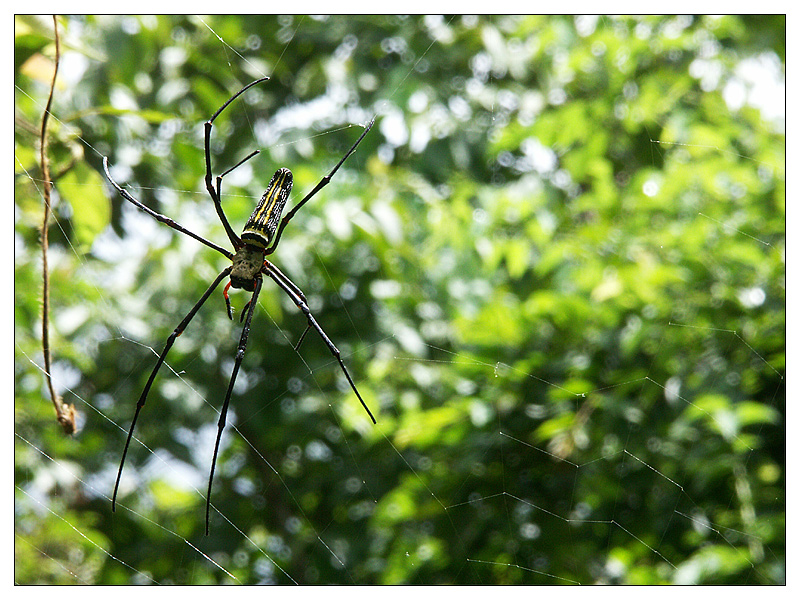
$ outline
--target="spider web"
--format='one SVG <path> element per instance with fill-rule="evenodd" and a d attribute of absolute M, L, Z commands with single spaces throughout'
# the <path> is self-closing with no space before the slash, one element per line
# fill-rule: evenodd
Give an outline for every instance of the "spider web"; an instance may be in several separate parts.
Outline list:
<path fill-rule="evenodd" d="M 661 542 L 676 530 L 729 548 L 734 559 L 749 564 L 751 583 L 776 583 L 781 577 L 755 563 L 752 557 L 774 552 L 754 524 L 746 466 L 758 450 L 752 435 L 733 428 L 723 410 L 680 389 L 688 373 L 672 373 L 668 378 L 647 371 L 616 384 L 574 391 L 548 375 L 548 370 L 527 370 L 477 354 L 469 345 L 432 345 L 402 323 L 392 326 L 387 335 L 374 341 L 340 294 L 341 306 L 364 354 L 394 349 L 384 358 L 392 370 L 407 370 L 420 380 L 455 377 L 465 397 L 489 390 L 490 409 L 474 407 L 465 425 L 487 430 L 482 452 L 499 451 L 501 471 L 488 491 L 482 483 L 483 461 L 475 460 L 473 474 L 446 488 L 432 484 L 428 471 L 436 461 L 436 447 L 407 448 L 404 435 L 426 423 L 408 424 L 383 413 L 374 431 L 351 397 L 345 409 L 323 382 L 337 366 L 331 358 L 309 359 L 302 346 L 291 358 L 303 367 L 303 374 L 263 404 L 263 412 L 279 406 L 286 413 L 299 401 L 325 403 L 343 452 L 335 459 L 348 463 L 357 475 L 346 482 L 349 513 L 372 514 L 381 503 L 402 512 L 402 498 L 384 498 L 386 487 L 358 447 L 357 435 L 381 441 L 417 487 L 443 514 L 448 537 L 471 549 L 470 532 L 459 529 L 466 513 L 478 521 L 492 514 L 497 528 L 515 541 L 503 560 L 489 559 L 479 552 L 463 555 L 462 581 L 577 584 L 616 580 L 624 571 L 624 557 L 611 554 L 590 580 L 580 560 L 585 541 L 603 539 L 609 549 L 623 546 L 648 557 L 647 562 L 664 579 L 690 584 L 704 566 L 699 559 L 688 561 Z M 263 376 L 245 360 L 221 447 L 221 458 L 236 438 L 248 448 L 247 459 L 259 462 L 265 476 L 276 482 L 292 511 L 286 533 L 274 535 L 256 526 L 259 506 L 249 522 L 232 518 L 212 503 L 212 526 L 258 557 L 242 569 L 236 553 L 209 546 L 205 538 L 186 537 L 177 518 L 166 524 L 150 518 L 151 509 L 164 501 L 150 490 L 153 481 L 169 481 L 170 490 L 205 499 L 205 474 L 210 463 L 220 399 L 196 384 L 203 380 L 199 349 L 179 366 L 168 359 L 159 375 L 168 398 L 178 398 L 206 424 L 176 433 L 196 450 L 190 466 L 147 441 L 147 416 L 157 419 L 158 409 L 151 400 L 134 435 L 135 459 L 127 464 L 117 511 L 145 524 L 153 545 L 165 536 L 179 540 L 185 547 L 183 570 L 208 572 L 208 582 L 315 583 L 310 571 L 285 570 L 288 548 L 283 539 L 293 531 L 308 536 L 335 569 L 338 578 L 323 583 L 360 583 L 371 578 L 349 564 L 348 542 L 329 521 L 315 519 L 284 465 L 316 451 L 328 462 L 310 430 L 306 440 L 287 440 L 281 462 L 260 452 L 243 427 L 261 415 L 236 411 L 237 390 L 244 392 Z M 53 373 L 56 384 L 84 415 L 84 426 L 103 420 L 120 434 L 109 441 L 108 467 L 92 474 L 63 458 L 36 437 L 18 429 L 15 433 L 17 453 L 24 447 L 51 480 L 16 476 L 16 546 L 29 548 L 74 583 L 92 583 L 91 570 L 75 569 L 75 560 L 43 545 L 30 531 L 37 516 L 50 515 L 78 541 L 119 566 L 131 583 L 173 583 L 175 579 L 156 580 L 141 564 L 141 555 L 110 552 L 114 544 L 87 536 L 89 527 L 71 507 L 77 497 L 109 503 L 119 454 L 127 429 L 133 400 L 97 398 L 75 391 L 74 372 Z M 660 468 L 658 446 L 639 425 L 642 416 L 631 414 L 626 439 L 610 436 L 601 447 L 581 439 L 581 425 L 602 409 L 605 397 L 622 397 L 634 400 L 655 390 L 672 410 L 689 410 L 744 451 L 744 471 L 734 472 L 735 489 L 719 502 L 742 507 L 741 523 L 714 522 L 709 508 L 696 501 L 688 473 Z M 727 352 L 747 356 L 743 363 L 760 362 L 781 381 L 764 403 L 777 409 L 784 389 L 783 374 L 749 342 L 759 333 L 713 326 L 677 305 L 671 318 L 655 326 L 656 356 L 676 351 L 669 346 L 669 332 L 682 328 L 692 335 L 701 362 L 704 348 L 724 338 Z M 575 423 L 565 434 L 538 443 L 521 437 L 504 416 L 504 391 L 534 388 L 566 399 L 573 407 Z M 135 356 L 127 373 L 119 373 L 121 391 L 127 378 L 152 366 L 164 340 L 136 338 L 137 323 L 124 323 L 98 341 L 98 348 L 123 346 Z M 160 189 L 167 214 L 200 233 L 217 218 L 209 202 L 187 209 L 174 198 L 197 193 L 196 189 Z M 136 232 L 141 255 L 178 235 L 124 205 L 126 228 Z M 744 237 L 753 251 L 780 256 L 780 251 L 745 223 L 732 225 L 698 210 L 697 218 L 706 222 L 720 238 Z M 537 494 L 505 474 L 521 461 L 534 463 L 568 495 L 556 501 L 551 494 Z M 324 265 L 325 241 L 313 242 L 309 249 L 316 261 L 306 268 L 288 235 L 277 255 L 291 273 L 307 268 L 332 283 Z M 571 570 L 555 566 L 550 558 L 530 551 L 543 536 L 563 536 L 575 553 Z M 256 327 L 272 327 L 290 353 L 298 334 L 273 315 L 282 311 L 267 297 L 260 299 Z M 229 59 L 231 71 L 259 69 L 236 50 L 237 44 L 198 18 Z M 596 509 L 591 504 L 591 485 L 609 480 L 619 489 L 615 506 Z M 395 559 L 411 566 L 428 561 L 437 552 L 427 537 Z M 666 510 L 659 520 L 644 528 L 632 507 L 655 500 Z M 236 457 L 220 459 L 215 490 L 235 480 Z M 530 402 L 529 415 L 533 429 L 553 417 L 546 403 Z M 203 519 L 197 502 L 178 501 L 184 518 Z M 649 497 L 632 498 L 625 485 L 645 479 Z M 291 52 L 305 21 L 296 19 L 282 51 Z M 93 291 L 116 314 L 114 294 L 98 283 Z M 701 437 L 678 451 L 688 460 L 708 440 Z M 190 265 L 199 249 L 180 240 L 186 261 L 175 272 Z M 42 361 L 17 346 L 17 350 L 40 377 Z M 673 152 L 676 143 L 652 139 L 653 153 Z M 108 254 L 123 264 L 131 246 L 112 246 Z M 91 273 L 96 267 L 71 248 L 82 268 Z M 349 527 L 353 540 L 368 534 L 364 526 Z M 367 159 L 356 153 L 351 168 L 363 170 Z M 302 147 L 313 135 L 278 144 Z M 232 326 L 227 342 L 236 341 L 240 330 Z M 184 337 L 209 336 L 209 331 L 187 332 Z M 339 129 L 321 134 L 327 137 L 352 131 Z M 415 77 L 415 65 L 409 65 L 407 78 Z M 343 351 L 344 362 L 356 357 Z M 428 49 L 443 41 L 434 37 Z M 396 348 L 423 350 L 399 353 Z M 390 89 L 387 106 L 395 99 Z M 175 313 L 162 318 L 179 320 Z M 394 428 L 380 424 L 386 418 Z"/>

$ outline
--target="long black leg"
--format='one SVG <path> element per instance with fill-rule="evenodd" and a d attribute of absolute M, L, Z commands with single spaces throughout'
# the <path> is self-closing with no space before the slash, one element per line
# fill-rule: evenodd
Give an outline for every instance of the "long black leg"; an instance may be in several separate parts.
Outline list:
<path fill-rule="evenodd" d="M 214 203 L 216 211 L 231 242 L 236 250 L 242 246 L 242 242 L 232 229 L 222 208 L 219 188 L 221 184 L 221 178 L 235 168 L 256 154 L 257 152 L 252 153 L 233 167 L 217 178 L 217 189 L 214 188 L 211 164 L 210 147 L 210 140 L 212 127 L 213 122 L 226 107 L 249 88 L 257 84 L 268 80 L 270 77 L 265 77 L 252 82 L 244 87 L 224 103 L 205 124 L 204 140 L 206 169 L 205 182 L 206 188 Z"/>
<path fill-rule="evenodd" d="M 373 422 L 376 423 L 376 420 L 359 393 L 344 363 L 341 358 L 339 351 L 314 318 L 304 298 L 296 293 L 297 286 L 289 281 L 287 277 L 279 271 L 269 261 L 265 261 L 265 265 L 263 271 L 271 277 L 292 300 L 304 314 L 308 321 L 309 326 L 315 329 L 328 347 L 330 351 L 339 363 L 341 368 L 349 383 L 362 405 Z"/>
<path fill-rule="evenodd" d="M 288 285 L 301 300 L 307 304 L 307 300 L 302 290 L 281 271 L 277 266 L 272 263 L 269 263 L 269 269 L 273 272 L 274 276 L 280 277 L 286 285 Z M 310 323 L 301 335 L 293 349 L 298 350 L 308 332 L 311 328 Z"/>
<path fill-rule="evenodd" d="M 222 271 L 191 310 L 170 335 L 154 367 L 137 403 L 135 413 L 128 433 L 119 467 L 112 498 L 112 512 L 114 511 L 123 468 L 136 423 L 141 410 L 144 406 L 150 389 L 158 372 L 174 342 L 183 332 L 191 320 L 210 296 L 222 280 L 230 274 L 232 266 Z"/>
<path fill-rule="evenodd" d="M 338 170 L 349 156 L 353 154 L 358 146 L 374 124 L 374 116 L 361 135 L 346 154 L 326 176 L 295 206 L 282 219 L 276 233 L 273 243 L 266 252 L 267 256 L 275 251 L 283 230 L 288 223 L 304 204 L 308 201 L 320 190 L 329 183 L 333 176 Z"/>
<path fill-rule="evenodd" d="M 216 439 L 209 478 L 206 505 L 206 535 L 209 535 L 210 502 L 213 480 L 219 447 L 222 433 L 225 426 L 228 409 L 233 388 L 240 366 L 245 354 L 251 324 L 258 297 L 263 283 L 263 279 L 260 274 L 256 278 L 254 291 L 250 301 L 249 306 L 238 349 L 235 357 L 235 361 L 229 385 L 221 411 L 218 423 L 218 431 Z"/>
<path fill-rule="evenodd" d="M 159 221 L 174 229 L 191 237 L 231 259 L 233 258 L 233 254 L 229 251 L 187 229 L 170 218 L 158 213 L 154 211 L 137 200 L 118 184 L 114 180 L 110 174 L 108 166 L 108 158 L 104 156 L 103 161 L 104 170 L 107 178 L 116 189 L 120 195 L 140 209 Z"/>
<path fill-rule="evenodd" d="M 222 223 L 228 237 L 235 249 L 239 249 L 243 244 L 240 238 L 233 230 L 229 223 L 221 205 L 221 185 L 223 177 L 251 158 L 257 155 L 259 151 L 255 150 L 235 165 L 227 170 L 223 174 L 216 177 L 216 187 L 215 194 L 211 194 L 215 207 L 217 213 Z"/>
<path fill-rule="evenodd" d="M 250 88 L 258 84 L 269 80 L 271 77 L 265 76 L 250 83 L 246 85 L 240 90 L 225 102 L 214 114 L 209 120 L 208 123 L 211 124 L 224 109 L 237 98 L 246 91 Z"/>

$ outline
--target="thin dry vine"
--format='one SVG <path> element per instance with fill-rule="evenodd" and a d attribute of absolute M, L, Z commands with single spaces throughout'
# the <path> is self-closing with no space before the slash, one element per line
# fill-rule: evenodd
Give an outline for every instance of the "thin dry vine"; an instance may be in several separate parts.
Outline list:
<path fill-rule="evenodd" d="M 54 71 L 47 103 L 42 120 L 40 139 L 40 159 L 43 182 L 44 214 L 41 234 L 43 279 L 42 340 L 45 376 L 52 401 L 56 411 L 57 420 L 66 434 L 73 434 L 76 430 L 76 412 L 73 405 L 63 402 L 54 389 L 51 373 L 51 358 L 49 334 L 50 302 L 50 293 L 48 259 L 49 242 L 48 237 L 48 227 L 51 211 L 51 195 L 52 181 L 50 175 L 49 161 L 47 152 L 48 140 L 47 128 L 54 92 L 60 59 L 60 43 L 57 18 L 54 14 L 55 50 Z"/>

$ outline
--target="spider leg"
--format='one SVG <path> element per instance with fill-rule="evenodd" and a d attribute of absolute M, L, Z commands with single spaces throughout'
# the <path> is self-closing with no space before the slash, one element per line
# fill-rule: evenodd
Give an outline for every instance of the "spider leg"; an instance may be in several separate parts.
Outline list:
<path fill-rule="evenodd" d="M 205 180 L 206 188 L 214 203 L 216 211 L 222 223 L 228 237 L 236 250 L 242 246 L 242 241 L 235 233 L 231 227 L 225 215 L 221 205 L 221 194 L 220 190 L 222 177 L 254 156 L 258 151 L 253 152 L 241 161 L 217 178 L 217 189 L 214 188 L 211 164 L 210 147 L 210 140 L 212 127 L 213 122 L 226 107 L 249 88 L 257 84 L 269 79 L 269 77 L 265 77 L 249 83 L 224 103 L 205 124 L 204 138 L 206 171 Z"/>
<path fill-rule="evenodd" d="M 223 294 L 226 305 L 227 313 L 231 321 L 233 316 L 230 298 L 229 299 L 228 291 L 231 286 L 230 280 L 223 290 Z"/>
<path fill-rule="evenodd" d="M 279 269 L 276 265 L 269 263 L 274 275 L 280 277 L 285 284 L 290 287 L 295 294 L 305 303 L 308 303 L 304 294 L 301 289 Z M 298 350 L 308 332 L 312 328 L 309 323 L 303 333 L 294 347 L 295 350 Z"/>
<path fill-rule="evenodd" d="M 103 164 L 106 176 L 109 181 L 116 189 L 121 196 L 157 220 L 174 229 L 191 237 L 231 259 L 233 258 L 233 254 L 229 251 L 187 229 L 170 218 L 156 212 L 141 203 L 137 200 L 124 189 L 111 177 L 108 166 L 108 158 L 103 156 Z"/>
<path fill-rule="evenodd" d="M 362 405 L 373 422 L 377 423 L 373 415 L 358 391 L 354 382 L 340 356 L 340 352 L 323 330 L 311 313 L 304 296 L 296 291 L 300 289 L 293 283 L 271 263 L 265 260 L 265 265 L 262 271 L 271 277 L 277 284 L 291 299 L 305 315 L 308 321 L 308 327 L 314 328 L 321 337 L 331 352 L 338 362 L 346 378 Z M 300 342 L 306 334 L 304 333 Z"/>
<path fill-rule="evenodd" d="M 304 204 L 308 201 L 320 190 L 329 183 L 332 178 L 348 157 L 353 154 L 358 146 L 374 124 L 374 117 L 366 127 L 361 135 L 349 150 L 328 174 L 324 176 L 316 186 L 295 206 L 282 219 L 275 235 L 274 241 L 271 246 L 266 252 L 267 255 L 272 254 L 276 248 L 283 230 L 288 223 Z"/>
<path fill-rule="evenodd" d="M 216 211 L 222 223 L 228 237 L 235 249 L 240 248 L 243 244 L 242 240 L 236 234 L 233 230 L 221 206 L 221 185 L 223 177 L 251 158 L 259 154 L 259 150 L 255 150 L 235 165 L 227 170 L 223 174 L 216 177 L 216 189 L 207 187 L 215 206 Z M 208 177 L 205 181 L 208 182 Z"/>
<path fill-rule="evenodd" d="M 116 499 L 121 478 L 123 468 L 135 426 L 140 413 L 145 404 L 149 391 L 160 368 L 164 362 L 167 354 L 175 341 L 183 332 L 191 320 L 225 277 L 229 276 L 232 267 L 226 267 L 217 277 L 186 316 L 170 335 L 154 367 L 138 401 L 133 419 L 130 426 L 119 467 L 112 498 L 112 512 L 115 511 Z"/>
<path fill-rule="evenodd" d="M 222 111 L 239 96 L 245 92 L 245 91 L 254 86 L 265 81 L 268 81 L 271 77 L 265 76 L 246 85 L 223 104 L 214 114 L 209 120 L 208 123 L 211 124 Z"/>
<path fill-rule="evenodd" d="M 247 311 L 252 302 L 252 298 L 251 296 L 251 300 L 248 301 L 243 308 L 240 317 L 240 323 L 242 323 L 243 322 Z"/>
<path fill-rule="evenodd" d="M 209 535 L 210 502 L 213 480 L 220 442 L 222 433 L 226 423 L 226 419 L 233 388 L 240 366 L 245 354 L 247 344 L 252 320 L 257 301 L 263 283 L 263 279 L 259 273 L 255 282 L 255 286 L 249 306 L 238 349 L 236 355 L 233 369 L 229 385 L 223 405 L 220 412 L 220 417 L 218 423 L 218 430 L 214 450 L 209 478 L 206 502 L 206 535 Z"/>
<path fill-rule="evenodd" d="M 294 347 L 294 349 L 296 352 L 299 348 L 306 335 L 311 328 L 311 325 L 309 324 L 301 335 L 298 341 Z"/>

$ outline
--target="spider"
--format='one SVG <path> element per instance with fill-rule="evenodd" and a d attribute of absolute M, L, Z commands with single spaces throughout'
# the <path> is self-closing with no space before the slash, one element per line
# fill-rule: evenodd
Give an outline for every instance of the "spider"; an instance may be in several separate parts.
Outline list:
<path fill-rule="evenodd" d="M 338 362 L 348 382 L 372 421 L 377 422 L 360 394 L 343 361 L 338 350 L 311 313 L 304 293 L 275 265 L 265 258 L 275 251 L 284 229 L 299 209 L 327 184 L 349 156 L 353 154 L 374 123 L 374 117 L 353 145 L 327 175 L 281 219 L 281 215 L 292 187 L 293 179 L 290 169 L 281 168 L 276 171 L 261 199 L 245 225 L 241 237 L 235 234 L 224 213 L 221 203 L 221 186 L 223 177 L 257 154 L 256 150 L 216 178 L 216 188 L 212 174 L 210 144 L 213 122 L 233 101 L 250 88 L 269 79 L 264 77 L 246 85 L 223 104 L 205 124 L 204 144 L 206 173 L 205 184 L 221 222 L 234 249 L 233 253 L 191 231 L 169 218 L 152 210 L 137 200 L 114 180 L 109 172 L 107 156 L 102 158 L 106 177 L 122 197 L 160 222 L 216 250 L 232 261 L 216 278 L 189 312 L 170 335 L 149 377 L 138 401 L 124 447 L 112 496 L 112 513 L 116 507 L 116 500 L 123 468 L 136 423 L 155 378 L 175 340 L 179 337 L 202 306 L 224 279 L 230 277 L 223 291 L 229 319 L 233 317 L 228 291 L 232 286 L 253 293 L 242 311 L 240 319 L 244 323 L 227 392 L 220 413 L 206 499 L 206 523 L 205 534 L 209 535 L 210 502 L 216 461 L 233 387 L 245 353 L 252 319 L 265 275 L 271 278 L 306 316 L 308 325 L 295 346 L 296 351 L 311 328 L 315 329 Z"/>

